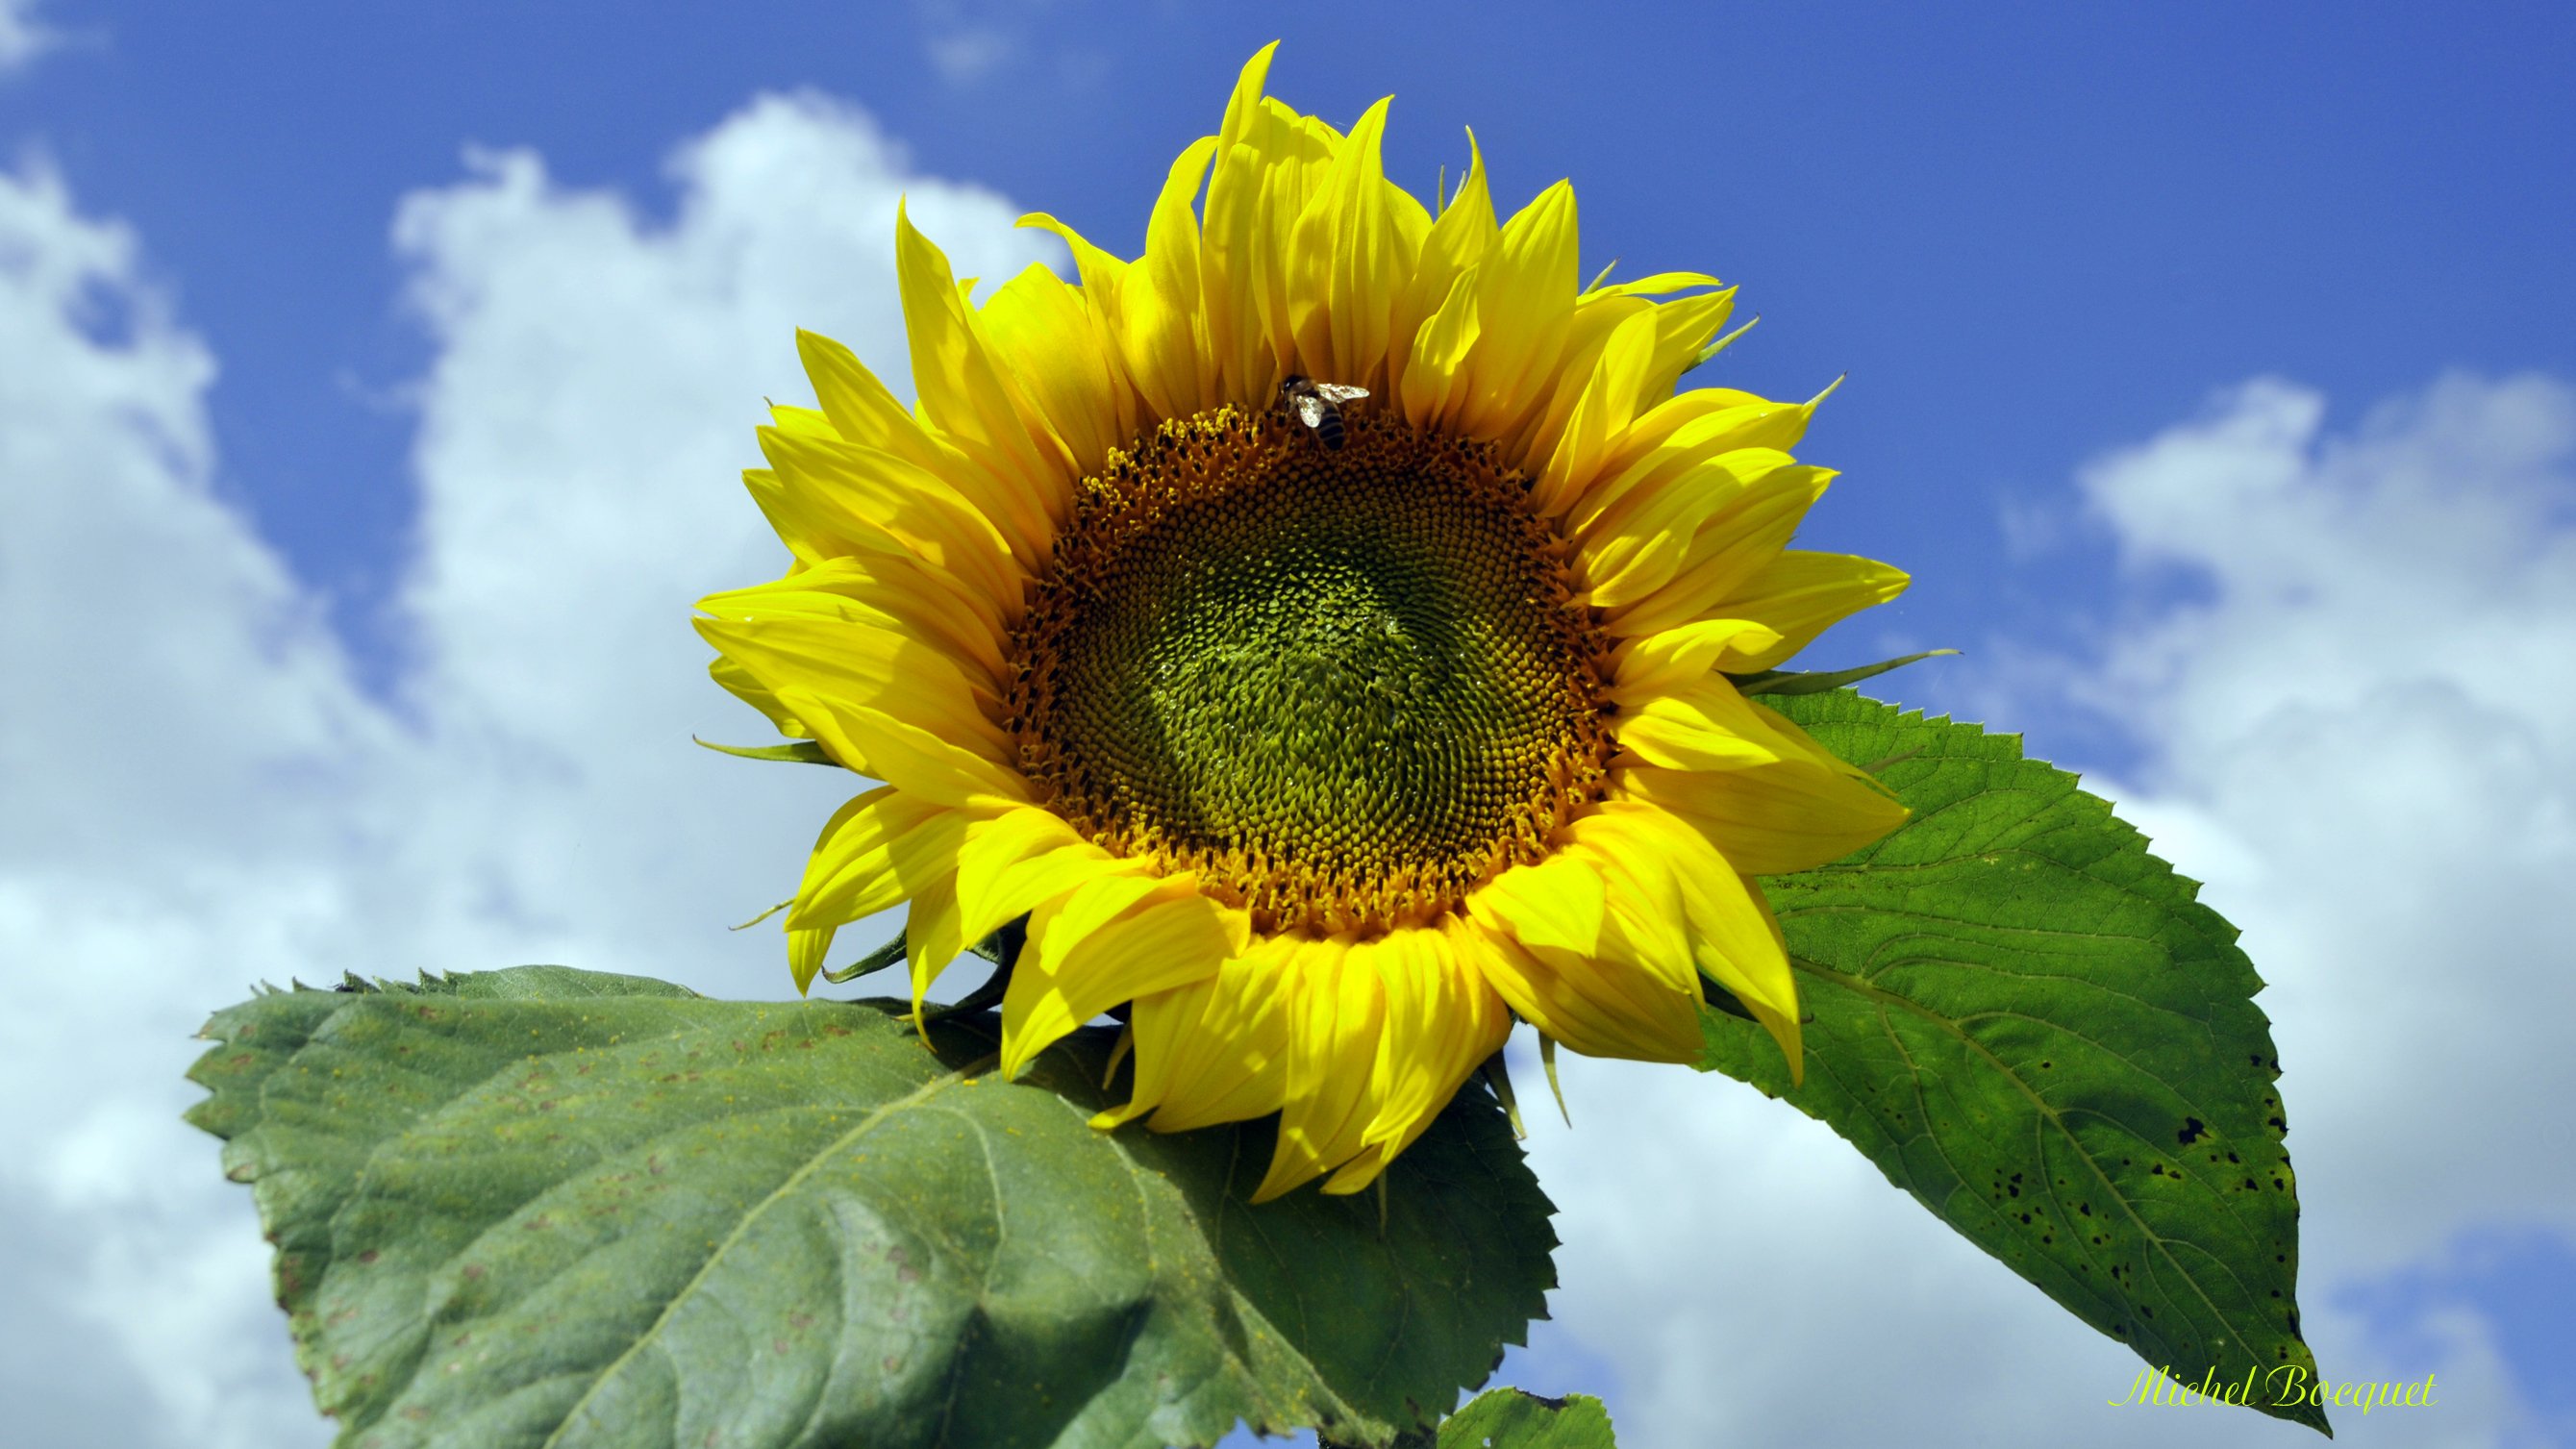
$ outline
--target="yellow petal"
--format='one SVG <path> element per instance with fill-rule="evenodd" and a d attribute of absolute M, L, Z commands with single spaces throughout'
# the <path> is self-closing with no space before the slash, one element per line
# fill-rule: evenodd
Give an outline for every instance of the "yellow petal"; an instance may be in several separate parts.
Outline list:
<path fill-rule="evenodd" d="M 1531 473 L 1540 473 L 1573 421 L 1575 412 L 1619 328 L 1642 317 L 1651 323 L 1652 303 L 1614 296 L 1576 306 L 1555 365 L 1534 384 L 1533 405 L 1514 428 L 1499 437 L 1500 452 Z M 1576 488 L 1551 497 L 1550 513 L 1559 513 L 1585 480 L 1577 480 Z M 1615 446 L 1624 426 L 1608 433 L 1605 446 Z M 1629 392 L 1642 368 L 1626 373 L 1630 384 L 1617 390 Z M 1633 408 L 1607 401 L 1604 406 L 1619 406 L 1622 412 L 1633 414 Z M 1642 363 L 1649 354 L 1640 352 L 1638 360 Z"/>
<path fill-rule="evenodd" d="M 694 625 L 711 646 L 737 661 L 784 700 L 791 689 L 838 715 L 852 708 L 891 709 L 999 766 L 1016 760 L 1016 747 L 987 711 L 994 709 L 988 676 L 979 666 L 963 665 L 937 647 L 898 630 L 856 621 L 776 612 L 755 612 L 737 595 L 728 601 L 736 611 L 726 618 L 699 618 Z M 819 728 L 811 709 L 798 709 L 799 716 Z"/>
<path fill-rule="evenodd" d="M 1874 560 L 1838 554 L 1795 551 L 1781 553 L 1721 598 L 1717 606 L 1725 612 L 1759 620 L 1780 633 L 1781 641 L 1763 650 L 1733 654 L 1722 666 L 1735 673 L 1774 668 L 1811 642 L 1821 631 L 1860 609 L 1891 600 L 1903 592 L 1910 580 L 1905 572 Z"/>
<path fill-rule="evenodd" d="M 1487 437 L 1507 436 L 1546 402 L 1572 324 L 1579 262 L 1575 200 L 1571 185 L 1560 180 L 1508 221 L 1478 267 L 1481 333 L 1473 365 L 1473 387 L 1461 424 L 1471 434 Z"/>
<path fill-rule="evenodd" d="M 797 507 L 772 469 L 751 469 L 742 474 L 744 484 L 765 519 L 789 551 L 796 567 L 814 566 L 825 559 L 852 551 L 847 541 L 812 521 Z"/>
<path fill-rule="evenodd" d="M 1730 317 L 1737 292 L 1732 287 L 1705 294 L 1663 302 L 1654 309 L 1656 336 L 1653 361 L 1641 378 L 1635 408 L 1641 412 L 1670 397 L 1677 382 Z M 1628 285 L 1642 289 L 1646 284 L 1688 278 L 1679 285 L 1715 285 L 1716 279 L 1690 274 L 1670 274 L 1666 277 L 1644 279 Z"/>
<path fill-rule="evenodd" d="M 1151 1130 L 1169 1132 L 1255 1118 L 1280 1109 L 1284 1097 L 1288 1030 L 1286 1006 L 1287 974 L 1297 943 L 1291 936 L 1256 939 L 1208 979 L 1137 998 L 1132 1016 L 1136 1063 L 1130 1103 L 1095 1119 L 1095 1125 L 1112 1126 L 1151 1111 Z"/>
<path fill-rule="evenodd" d="M 1289 1043 L 1281 1119 L 1273 1161 L 1251 1200 L 1266 1202 L 1344 1163 L 1363 1148 L 1365 1130 L 1375 1115 L 1375 1069 L 1385 1010 L 1384 992 L 1372 958 L 1378 945 L 1333 938 L 1302 943 L 1292 962 L 1287 994 Z"/>
<path fill-rule="evenodd" d="M 1200 237 L 1192 204 L 1217 147 L 1215 137 L 1203 137 L 1184 151 L 1171 168 L 1148 222 L 1145 257 L 1123 277 L 1120 287 L 1121 348 L 1130 373 L 1148 406 L 1161 417 L 1184 417 L 1214 403 L 1215 362 L 1208 349 L 1201 312 Z"/>
<path fill-rule="evenodd" d="M 789 961 L 792 977 L 801 996 L 809 991 L 812 980 L 822 971 L 837 929 L 834 925 L 810 929 L 791 929 L 787 932 Z"/>
<path fill-rule="evenodd" d="M 1042 265 L 1033 264 L 994 293 L 976 317 L 978 327 L 1067 458 L 1072 477 L 1097 473 L 1109 450 L 1133 441 L 1134 406 L 1122 362 L 1104 331 L 1095 326 L 1083 296 Z M 1057 487 L 1043 498 L 1051 524 L 1059 529 L 1070 515 L 1072 491 Z"/>
<path fill-rule="evenodd" d="M 1219 130 L 1205 206 L 1201 280 L 1206 329 L 1218 363 L 1220 395 L 1241 402 L 1269 396 L 1280 380 L 1277 338 L 1284 341 L 1285 323 L 1274 330 L 1265 305 L 1268 273 L 1279 261 L 1266 233 L 1263 199 L 1270 164 L 1269 143 L 1277 124 L 1263 105 L 1262 88 L 1276 42 L 1255 54 L 1242 69 Z"/>
<path fill-rule="evenodd" d="M 1622 772 L 1623 788 L 1637 798 L 1657 804 L 1693 826 L 1738 870 L 1751 875 L 1791 873 L 1834 861 L 1886 835 L 1904 822 L 1909 812 L 1859 770 L 1842 762 L 1792 758 L 1721 772 L 1636 767 Z"/>
<path fill-rule="evenodd" d="M 1635 603 L 1666 584 L 1701 555 L 1732 549 L 1750 554 L 1738 575 L 1747 574 L 1782 545 L 1831 475 L 1820 469 L 1797 467 L 1786 453 L 1765 449 L 1739 449 L 1707 459 L 1658 491 L 1636 491 L 1602 514 L 1584 536 L 1583 555 L 1596 607 L 1616 610 Z"/>
<path fill-rule="evenodd" d="M 1687 684 L 1621 708 L 1615 724 L 1625 762 L 1697 771 L 1734 771 L 1777 763 L 1793 750 L 1723 676 L 1705 673 Z"/>
<path fill-rule="evenodd" d="M 1687 929 L 1690 957 L 1696 968 L 1737 997 L 1775 1037 L 1795 1076 L 1802 1071 L 1796 990 L 1782 934 L 1756 889 L 1716 852 L 1700 834 L 1669 813 L 1649 804 L 1612 802 L 1597 819 L 1616 820 L 1623 859 L 1670 876 Z"/>
<path fill-rule="evenodd" d="M 1322 186 L 1296 220 L 1289 261 L 1295 269 L 1289 320 L 1301 355 L 1314 374 L 1326 380 L 1384 390 L 1388 330 L 1396 285 L 1412 271 L 1412 259 L 1404 254 L 1403 238 L 1390 210 L 1380 154 L 1388 100 L 1382 99 L 1366 112 L 1336 153 Z"/>
<path fill-rule="evenodd" d="M 1456 278 L 1446 299 L 1416 332 L 1401 375 L 1398 397 L 1405 419 L 1418 429 L 1433 430 L 1461 406 L 1465 397 L 1464 372 L 1481 332 L 1476 307 L 1478 277 L 1472 268 Z"/>
<path fill-rule="evenodd" d="M 1600 949 L 1606 909 L 1604 884 L 1599 873 L 1583 862 L 1560 853 L 1538 863 L 1514 865 L 1500 873 L 1469 897 L 1468 907 L 1478 920 L 1527 944 L 1561 949 L 1577 955 L 1589 955 Z"/>
<path fill-rule="evenodd" d="M 1720 285 L 1719 279 L 1711 275 L 1693 272 L 1667 272 L 1653 274 L 1622 283 L 1587 288 L 1583 295 L 1586 299 L 1602 296 L 1656 297 L 1696 287 L 1714 287 Z"/>
<path fill-rule="evenodd" d="M 907 915 L 906 938 L 912 1001 L 917 1022 L 929 987 L 964 950 L 954 886 L 954 876 L 941 876 L 925 883 L 911 898 Z"/>
<path fill-rule="evenodd" d="M 967 828 L 955 858 L 961 938 L 968 943 L 979 941 L 1004 924 L 1093 879 L 1117 871 L 1116 859 L 1045 808 L 1025 807 L 978 820 Z"/>
<path fill-rule="evenodd" d="M 1417 427 L 1434 427 L 1447 400 L 1453 378 L 1476 338 L 1475 285 L 1469 275 L 1499 235 L 1479 148 L 1469 130 L 1470 163 L 1454 194 L 1445 199 L 1440 216 L 1429 226 L 1418 249 L 1412 277 L 1398 291 L 1389 331 L 1390 397 L 1402 400 L 1405 417 Z M 1438 367 L 1438 376 L 1415 381 L 1417 359 Z M 1443 319 L 1441 335 L 1426 338 L 1425 329 L 1435 317 Z"/>
<path fill-rule="evenodd" d="M 1652 815 L 1657 823 L 1669 823 L 1661 813 L 1635 803 L 1612 801 L 1568 826 L 1566 855 L 1599 871 L 1604 883 L 1604 931 L 1597 957 L 1635 962 L 1675 991 L 1689 991 L 1693 985 L 1692 949 L 1677 862 L 1660 848 L 1663 843 L 1640 817 Z"/>
<path fill-rule="evenodd" d="M 834 436 L 841 441 L 892 454 L 936 477 L 952 477 L 965 464 L 964 454 L 923 428 L 907 407 L 843 343 L 799 328 L 796 339 L 800 359 Z"/>
<path fill-rule="evenodd" d="M 758 431 L 762 446 L 782 486 L 810 513 L 844 536 L 886 535 L 932 566 L 956 576 L 996 602 L 997 608 L 1015 619 L 1023 574 L 1011 560 L 1010 543 L 991 519 L 942 478 L 892 453 L 767 427 Z M 957 476 L 974 475 L 970 467 Z"/>
<path fill-rule="evenodd" d="M 1614 325 L 1531 492 L 1533 504 L 1545 515 L 1558 515 L 1596 474 L 1612 441 L 1624 434 L 1633 419 L 1644 379 L 1653 364 L 1658 326 L 1655 310 L 1646 307 Z"/>
<path fill-rule="evenodd" d="M 1051 550 L 1054 522 L 1069 506 L 1071 481 L 1064 456 L 1048 457 L 1031 437 L 1031 410 L 978 336 L 974 314 L 961 298 L 945 254 L 912 226 L 899 202 L 897 220 L 897 263 L 914 379 L 923 418 L 977 465 L 952 478 L 1009 541 L 1010 551 L 1034 572 L 1043 568 Z"/>
<path fill-rule="evenodd" d="M 1003 653 L 1004 632 L 997 617 L 978 608 L 984 602 L 953 578 L 904 553 L 830 558 L 771 583 L 713 594 L 699 601 L 698 608 L 722 621 L 804 617 L 820 621 L 850 623 L 901 634 L 936 649 L 956 665 L 973 690 L 998 701 L 1011 674 Z"/>
<path fill-rule="evenodd" d="M 1730 650 L 1761 650 L 1779 641 L 1776 631 L 1748 619 L 1703 619 L 1650 636 L 1626 641 L 1613 653 L 1614 674 L 1610 697 L 1623 706 L 1640 704 L 1649 699 L 1674 692 L 1697 682 Z"/>
<path fill-rule="evenodd" d="M 1129 907 L 1066 948 L 1060 943 L 1041 954 L 1025 949 L 1004 996 L 1001 1071 L 1014 1077 L 1030 1060 L 1076 1027 L 1119 1003 L 1208 978 L 1244 946 L 1248 929 L 1247 916 L 1199 893 L 1195 873 L 1186 873 L 1159 880 Z M 1042 909 L 1031 916 L 1031 943 L 1059 933 L 1062 913 Z M 1126 884 L 1126 877 L 1101 877 L 1093 885 Z"/>
<path fill-rule="evenodd" d="M 1812 413 L 1812 405 L 1782 403 L 1727 389 L 1698 389 L 1660 403 L 1638 416 L 1609 449 L 1594 479 L 1565 513 L 1574 536 L 1586 536 L 1607 509 L 1634 494 L 1640 496 L 1664 489 L 1685 472 L 1721 454 L 1742 449 L 1765 448 L 1785 453 L 1798 442 Z"/>
<path fill-rule="evenodd" d="M 934 879 L 953 874 L 971 816 L 881 785 L 845 803 L 822 828 L 785 921 L 790 931 L 842 925 L 899 904 Z"/>
<path fill-rule="evenodd" d="M 1687 878 L 1685 896 L 1699 940 L 1698 962 L 1702 971 L 1738 998 L 1781 1048 L 1794 1084 L 1803 1081 L 1802 1033 L 1793 972 L 1788 961 L 1784 936 L 1755 882 L 1730 872 L 1718 871 Z"/>
<path fill-rule="evenodd" d="M 1759 621 L 1787 635 L 1780 620 L 1752 608 L 1728 604 L 1777 558 L 1833 475 L 1827 470 L 1792 465 L 1774 469 L 1703 520 L 1680 554 L 1680 561 L 1663 584 L 1608 606 L 1610 631 L 1627 638 L 1656 633 L 1705 616 L 1738 617 Z M 1642 569 L 1658 570 L 1670 555 L 1638 561 Z"/>
<path fill-rule="evenodd" d="M 776 694 L 737 662 L 720 655 L 708 665 L 710 677 L 720 686 L 766 715 L 781 735 L 793 739 L 812 738 L 801 721 L 777 701 Z M 835 756 L 845 766 L 867 774 L 862 764 Z"/>
<path fill-rule="evenodd" d="M 1697 992 L 1679 990 L 1633 961 L 1586 957 L 1553 948 L 1530 948 L 1506 933 L 1476 923 L 1465 954 L 1513 1011 L 1546 1035 L 1585 1055 L 1662 1062 L 1695 1061 L 1701 1052 Z"/>
<path fill-rule="evenodd" d="M 959 809 L 994 810 L 1030 802 L 1029 786 L 1016 770 L 905 719 L 872 707 L 824 699 L 806 690 L 782 686 L 777 691 L 780 705 L 805 725 L 833 758 L 848 766 L 854 760 L 867 762 L 865 773 L 929 800 Z"/>
<path fill-rule="evenodd" d="M 1081 285 L 1088 300 L 1104 307 L 1114 318 L 1118 298 L 1131 264 L 1101 249 L 1068 225 L 1046 213 L 1033 212 L 1022 215 L 1015 224 L 1021 228 L 1045 230 L 1065 241 L 1074 256 Z"/>
<path fill-rule="evenodd" d="M 1439 928 L 1400 929 L 1383 938 L 1374 959 L 1387 1006 L 1373 1090 L 1379 1108 L 1363 1135 L 1363 1145 L 1382 1149 L 1352 1160 L 1325 1185 L 1326 1193 L 1344 1193 L 1362 1188 L 1418 1138 L 1474 1070 L 1501 1047 L 1512 1026 L 1508 1010 L 1482 972 L 1462 958 L 1459 933 L 1468 931 L 1481 943 L 1481 933 L 1451 917 Z"/>

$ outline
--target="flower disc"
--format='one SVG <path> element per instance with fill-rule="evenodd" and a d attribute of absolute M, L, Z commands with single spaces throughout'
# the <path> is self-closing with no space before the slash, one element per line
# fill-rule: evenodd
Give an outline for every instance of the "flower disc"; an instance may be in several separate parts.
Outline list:
<path fill-rule="evenodd" d="M 1013 722 L 1024 772 L 1051 789 L 1051 807 L 1112 852 L 1198 871 L 1207 889 L 1252 910 L 1254 928 L 1332 933 L 1428 922 L 1507 865 L 1543 858 L 1547 840 L 1608 777 L 1600 637 L 1573 598 L 1564 546 L 1529 506 L 1525 481 L 1495 465 L 1487 448 L 1352 411 L 1339 450 L 1275 412 L 1227 408 L 1170 423 L 1084 484 L 1074 519 L 1014 641 Z"/>

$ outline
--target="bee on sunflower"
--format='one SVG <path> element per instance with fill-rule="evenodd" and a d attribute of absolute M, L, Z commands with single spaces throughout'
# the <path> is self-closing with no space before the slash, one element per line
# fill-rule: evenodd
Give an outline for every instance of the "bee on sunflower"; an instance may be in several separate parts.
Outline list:
<path fill-rule="evenodd" d="M 1001 1010 L 1006 1075 L 1104 1010 L 1130 1006 L 1132 1097 L 1094 1122 L 1175 1131 L 1279 1113 L 1276 1153 L 1256 1201 L 1324 1176 L 1326 1193 L 1365 1188 L 1521 1022 L 1579 1053 L 1666 1062 L 1697 1057 L 1702 976 L 1733 994 L 1799 1067 L 1799 1007 L 1782 939 L 1754 877 L 1830 862 L 1894 829 L 1906 812 L 1876 783 L 1737 690 L 1732 677 L 1775 668 L 1835 621 L 1901 591 L 1906 576 L 1877 561 L 1786 547 L 1832 475 L 1790 457 L 1816 405 L 1675 384 L 1714 349 L 1734 294 L 1699 272 L 1582 285 L 1573 190 L 1561 182 L 1498 223 L 1480 159 L 1430 208 L 1382 175 L 1383 100 L 1346 134 L 1263 94 L 1269 48 L 1245 66 L 1218 131 L 1182 152 L 1152 210 L 1143 258 L 1121 261 L 1045 214 L 1026 218 L 1071 246 L 1078 285 L 1034 265 L 974 305 L 937 248 L 898 215 L 897 256 L 918 406 L 909 410 L 842 345 L 799 335 L 819 409 L 778 407 L 746 484 L 794 558 L 785 578 L 701 601 L 716 681 L 851 771 L 878 781 L 825 824 L 785 921 L 795 982 L 809 987 L 839 927 L 903 904 L 914 1001 L 965 947 L 1026 918 Z M 1332 398 L 1329 435 L 1306 397 Z"/>

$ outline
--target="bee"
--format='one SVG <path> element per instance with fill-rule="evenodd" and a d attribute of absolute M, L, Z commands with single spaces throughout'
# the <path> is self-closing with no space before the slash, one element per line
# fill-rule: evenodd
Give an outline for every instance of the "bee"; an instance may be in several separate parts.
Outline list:
<path fill-rule="evenodd" d="M 1354 386 L 1319 382 L 1292 374 L 1281 385 L 1281 398 L 1290 405 L 1296 417 L 1311 430 L 1327 450 L 1338 450 L 1344 443 L 1344 428 L 1339 406 L 1367 397 L 1369 390 Z"/>

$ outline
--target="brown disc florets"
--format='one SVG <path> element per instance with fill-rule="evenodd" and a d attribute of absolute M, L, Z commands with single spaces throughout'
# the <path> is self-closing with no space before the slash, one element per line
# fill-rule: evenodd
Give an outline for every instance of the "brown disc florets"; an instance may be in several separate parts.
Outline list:
<path fill-rule="evenodd" d="M 1430 922 L 1507 865 L 1542 858 L 1555 831 L 1603 791 L 1614 742 L 1605 717 L 1606 642 L 1575 594 L 1569 547 L 1529 505 L 1525 480 L 1495 464 L 1488 447 L 1353 410 L 1334 450 L 1281 413 L 1223 409 L 1166 422 L 1082 484 L 1074 515 L 1014 637 L 1010 712 L 1024 770 L 1053 810 L 1111 851 L 1198 873 L 1209 892 L 1252 909 L 1256 930 L 1332 933 Z"/>

